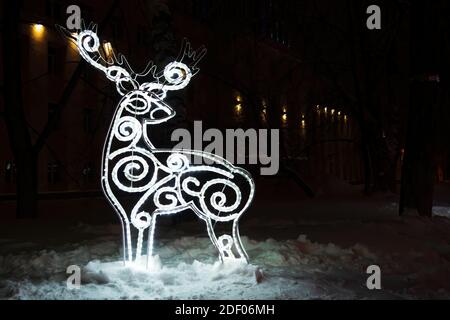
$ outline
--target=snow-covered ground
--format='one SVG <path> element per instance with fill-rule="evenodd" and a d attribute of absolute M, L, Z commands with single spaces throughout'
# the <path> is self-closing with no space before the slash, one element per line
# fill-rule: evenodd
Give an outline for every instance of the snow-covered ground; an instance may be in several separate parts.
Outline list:
<path fill-rule="evenodd" d="M 251 260 L 251 265 L 223 265 L 217 262 L 217 255 L 202 227 L 194 221 L 180 223 L 173 227 L 167 224 L 160 227 L 155 250 L 158 257 L 154 258 L 151 270 L 147 271 L 123 266 L 121 262 L 120 227 L 109 224 L 97 225 L 87 224 L 65 225 L 59 222 L 44 221 L 11 223 L 0 226 L 0 298 L 5 299 L 396 299 L 427 298 L 450 299 L 450 207 L 445 203 L 436 206 L 436 217 L 431 220 L 412 216 L 403 218 L 396 217 L 396 196 L 381 196 L 358 201 L 353 197 L 342 197 L 307 200 L 295 206 L 285 202 L 275 205 L 281 211 L 271 215 L 261 210 L 260 217 L 254 214 L 242 219 L 241 235 Z M 366 286 L 366 268 L 374 264 L 380 266 L 382 274 L 382 290 L 369 291 Z M 80 290 L 69 290 L 66 285 L 66 268 L 70 265 L 82 266 L 82 284 Z"/>

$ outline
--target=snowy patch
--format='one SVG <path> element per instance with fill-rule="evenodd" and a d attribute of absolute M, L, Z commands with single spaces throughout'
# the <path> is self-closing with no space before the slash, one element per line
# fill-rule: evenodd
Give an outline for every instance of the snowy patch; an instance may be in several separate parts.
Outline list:
<path fill-rule="evenodd" d="M 81 240 L 73 241 L 61 240 L 57 246 L 46 248 L 35 246 L 29 241 L 1 241 L 0 249 L 10 248 L 0 255 L 0 299 L 237 299 L 375 299 L 450 298 L 450 220 L 442 217 L 431 219 L 416 218 L 371 220 L 366 221 L 342 220 L 334 224 L 332 219 L 305 223 L 299 218 L 296 224 L 288 225 L 287 220 L 271 221 L 273 226 L 283 226 L 283 229 L 269 228 L 276 239 L 253 240 L 243 236 L 243 241 L 251 260 L 251 265 L 219 263 L 216 251 L 206 236 L 186 236 L 180 233 L 171 231 L 159 239 L 149 270 L 138 266 L 125 266 L 121 260 L 120 228 L 111 225 L 101 226 L 78 225 L 71 230 Z M 367 267 L 374 264 L 380 266 L 382 273 L 382 291 L 371 291 L 366 288 Z M 66 283 L 68 276 L 66 270 L 69 265 L 78 265 L 81 269 L 81 286 L 79 290 L 68 289 Z M 303 234 L 291 240 L 281 240 L 287 231 L 291 233 L 301 229 Z"/>
<path fill-rule="evenodd" d="M 438 216 L 450 218 L 450 207 L 446 207 L 434 206 L 432 210 L 433 211 L 433 215 Z"/>
<path fill-rule="evenodd" d="M 345 278 L 351 279 L 375 256 L 365 247 L 358 245 L 344 249 L 332 244 L 323 245 L 311 242 L 303 235 L 294 240 L 280 242 L 272 239 L 264 241 L 254 241 L 244 237 L 244 242 L 252 259 L 252 264 L 232 263 L 223 264 L 219 262 L 207 238 L 186 237 L 173 240 L 165 240 L 158 249 L 159 256 L 153 258 L 149 269 L 133 266 L 124 266 L 123 262 L 119 262 L 118 244 L 110 241 L 81 244 L 74 249 L 65 247 L 55 250 L 43 250 L 12 255 L 0 256 L 0 278 L 9 280 L 0 282 L 0 298 L 7 299 L 298 299 L 353 298 L 358 296 L 346 286 Z M 82 266 L 81 288 L 77 290 L 66 288 L 66 267 L 74 264 Z M 327 271 L 342 273 L 345 277 L 336 279 L 326 274 Z M 356 280 L 357 287 L 362 283 Z"/>

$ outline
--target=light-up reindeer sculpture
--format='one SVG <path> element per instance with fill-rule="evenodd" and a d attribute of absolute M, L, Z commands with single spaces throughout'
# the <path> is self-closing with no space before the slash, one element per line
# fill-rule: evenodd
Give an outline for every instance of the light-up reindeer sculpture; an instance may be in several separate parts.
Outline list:
<path fill-rule="evenodd" d="M 148 134 L 148 127 L 165 123 L 175 115 L 174 110 L 164 102 L 168 92 L 184 89 L 198 70 L 197 65 L 206 52 L 205 48 L 193 52 L 189 43 L 185 41 L 180 59 L 167 65 L 159 75 L 151 62 L 142 74 L 135 73 L 122 55 L 108 59 L 104 56 L 96 30 L 96 26 L 91 26 L 75 34 L 63 30 L 76 44 L 82 57 L 90 64 L 104 73 L 109 80 L 115 82 L 118 93 L 123 96 L 117 107 L 105 142 L 102 165 L 102 187 L 107 198 L 121 219 L 123 232 L 124 262 L 141 261 L 144 235 L 148 231 L 147 252 L 147 266 L 153 251 L 153 242 L 157 216 L 174 214 L 187 210 L 191 210 L 206 223 L 208 233 L 212 242 L 218 250 L 222 261 L 231 260 L 240 260 L 248 262 L 248 257 L 242 244 L 239 233 L 238 222 L 241 216 L 248 208 L 254 196 L 254 182 L 248 172 L 231 164 L 224 159 L 215 155 L 195 150 L 179 150 L 159 149 L 153 145 Z M 215 229 L 215 224 L 222 224 L 228 227 L 220 237 Z M 138 79 L 151 75 L 153 82 L 138 83 Z"/>

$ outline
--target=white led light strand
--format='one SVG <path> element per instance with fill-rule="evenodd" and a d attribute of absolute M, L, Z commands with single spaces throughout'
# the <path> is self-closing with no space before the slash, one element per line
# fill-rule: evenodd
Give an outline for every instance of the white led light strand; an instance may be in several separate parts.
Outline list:
<path fill-rule="evenodd" d="M 239 233 L 238 223 L 241 216 L 248 208 L 254 196 L 255 188 L 254 182 L 248 172 L 213 154 L 195 150 L 172 150 L 154 148 L 146 127 L 163 123 L 175 116 L 174 110 L 163 101 L 169 91 L 181 90 L 188 85 L 193 75 L 198 72 L 197 64 L 207 51 L 204 49 L 196 51 L 185 41 L 180 61 L 171 62 L 164 69 L 163 73 L 158 75 L 153 64 L 149 64 L 143 74 L 136 74 L 123 57 L 113 59 L 115 64 L 110 64 L 99 51 L 100 43 L 94 26 L 80 32 L 75 36 L 80 55 L 93 66 L 105 73 L 108 79 L 115 82 L 117 90 L 123 97 L 117 107 L 104 147 L 102 167 L 102 185 L 106 196 L 120 217 L 123 226 L 124 252 L 124 262 L 140 261 L 142 253 L 144 233 L 148 231 L 147 256 L 147 265 L 152 255 L 157 215 L 169 215 L 190 209 L 205 222 L 211 240 L 218 250 L 221 260 L 239 260 L 248 262 L 248 256 L 242 244 Z M 229 232 L 217 237 L 213 224 L 218 222 L 228 223 L 232 225 Z M 155 81 L 139 84 L 137 78 L 151 73 Z M 196 165 L 191 160 L 196 157 L 210 161 L 211 165 Z M 125 195 L 131 195 L 133 200 L 122 200 Z M 137 231 L 136 241 L 133 239 L 132 228 Z M 225 192 L 226 187 L 231 191 L 231 200 Z"/>

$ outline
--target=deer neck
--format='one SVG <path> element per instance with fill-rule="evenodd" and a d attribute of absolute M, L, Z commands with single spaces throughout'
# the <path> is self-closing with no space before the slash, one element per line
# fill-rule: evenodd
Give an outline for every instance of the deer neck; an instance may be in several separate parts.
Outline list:
<path fill-rule="evenodd" d="M 139 146 L 142 147 L 142 142 L 145 142 L 145 149 L 151 152 L 152 150 L 156 149 L 152 142 L 150 141 L 148 132 L 149 122 L 149 117 L 151 105 L 152 102 L 146 92 L 134 91 L 123 97 L 119 104 L 116 112 L 113 118 L 113 123 L 111 127 L 111 135 L 116 136 L 120 135 L 121 128 L 126 133 L 127 130 L 132 130 L 129 132 L 137 132 L 136 138 L 130 141 L 130 147 L 135 147 Z"/>

